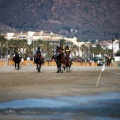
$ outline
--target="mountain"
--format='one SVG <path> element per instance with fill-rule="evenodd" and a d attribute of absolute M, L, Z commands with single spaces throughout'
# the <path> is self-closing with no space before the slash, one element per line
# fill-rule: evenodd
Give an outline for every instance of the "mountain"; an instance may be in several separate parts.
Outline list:
<path fill-rule="evenodd" d="M 0 0 L 0 22 L 13 28 L 20 29 L 23 31 L 33 30 L 36 31 L 44 30 L 51 31 L 55 33 L 64 35 L 68 37 L 72 37 L 76 36 L 79 40 L 86 41 L 90 40 L 95 41 L 96 39 L 101 40 L 111 39 L 116 38 L 120 38 L 120 0 L 33 0 L 18 0 Z"/>
<path fill-rule="evenodd" d="M 17 30 L 8 26 L 4 24 L 0 23 L 0 33 L 15 32 L 20 31 L 18 30 Z"/>

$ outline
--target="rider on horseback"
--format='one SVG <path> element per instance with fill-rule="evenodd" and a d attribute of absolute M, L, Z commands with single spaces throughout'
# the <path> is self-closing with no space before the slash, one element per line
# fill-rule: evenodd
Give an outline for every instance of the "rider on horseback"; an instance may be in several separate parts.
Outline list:
<path fill-rule="evenodd" d="M 67 44 L 65 48 L 65 54 L 67 52 L 71 53 L 70 50 L 69 46 Z"/>
<path fill-rule="evenodd" d="M 17 56 L 20 57 L 22 56 L 20 56 L 20 52 L 19 48 L 15 47 L 13 53 L 13 57 Z"/>
<path fill-rule="evenodd" d="M 66 55 L 65 54 L 65 50 L 63 44 L 60 44 L 59 51 L 60 54 L 60 50 L 65 57 Z"/>
<path fill-rule="evenodd" d="M 17 70 L 19 70 L 20 66 L 21 57 L 20 54 L 20 50 L 16 47 L 15 46 L 13 53 L 13 60 L 15 63 L 15 70 L 17 66 L 18 67 Z"/>
<path fill-rule="evenodd" d="M 65 51 L 63 44 L 61 44 L 60 46 L 60 50 L 61 48 L 63 53 L 64 53 L 64 49 Z"/>
<path fill-rule="evenodd" d="M 41 48 L 42 47 L 38 46 L 36 51 L 35 54 L 40 54 L 41 56 L 42 53 Z"/>
<path fill-rule="evenodd" d="M 71 52 L 69 47 L 70 46 L 66 45 L 65 50 L 65 54 L 69 53 L 69 58 L 72 60 Z"/>
<path fill-rule="evenodd" d="M 35 52 L 34 61 L 36 64 L 36 59 L 39 55 L 40 57 L 41 55 L 42 63 L 44 63 L 44 60 L 42 52 L 40 48 L 42 47 L 38 46 L 36 51 Z"/>

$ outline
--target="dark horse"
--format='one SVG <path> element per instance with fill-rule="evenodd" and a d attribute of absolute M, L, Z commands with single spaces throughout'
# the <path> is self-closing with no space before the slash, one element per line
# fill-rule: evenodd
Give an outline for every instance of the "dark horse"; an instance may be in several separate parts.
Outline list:
<path fill-rule="evenodd" d="M 15 57 L 14 55 L 13 60 L 15 64 L 15 68 L 16 70 L 16 66 L 18 71 L 20 67 L 21 57 L 20 58 L 18 53 L 15 53 Z"/>
<path fill-rule="evenodd" d="M 111 58 L 109 56 L 107 59 L 107 66 L 110 66 L 111 62 Z"/>
<path fill-rule="evenodd" d="M 59 52 L 52 56 L 52 59 L 54 59 L 57 65 L 57 73 L 63 72 L 62 68 L 63 68 L 65 72 L 66 59 L 65 55 L 62 50 L 63 49 L 59 48 Z"/>
<path fill-rule="evenodd" d="M 69 51 L 67 52 L 66 53 L 66 70 L 69 71 L 70 71 L 71 63 L 72 65 L 72 60 L 71 60 Z"/>
<path fill-rule="evenodd" d="M 43 56 L 42 58 L 41 54 L 36 54 L 34 57 L 34 61 L 36 64 L 38 72 L 40 72 L 42 64 L 43 64 Z"/>

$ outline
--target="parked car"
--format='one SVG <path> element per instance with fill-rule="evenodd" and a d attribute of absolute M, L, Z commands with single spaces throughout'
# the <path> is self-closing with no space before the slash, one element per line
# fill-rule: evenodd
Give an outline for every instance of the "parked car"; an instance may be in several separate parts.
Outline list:
<path fill-rule="evenodd" d="M 105 58 L 97 58 L 97 64 L 98 66 L 102 66 L 105 62 Z"/>

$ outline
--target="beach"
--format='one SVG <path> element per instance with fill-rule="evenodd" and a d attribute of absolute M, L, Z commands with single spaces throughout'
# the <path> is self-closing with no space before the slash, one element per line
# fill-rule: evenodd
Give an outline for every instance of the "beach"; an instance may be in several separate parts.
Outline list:
<path fill-rule="evenodd" d="M 1 67 L 0 68 L 0 103 L 14 100 L 29 99 L 38 98 L 36 99 L 43 98 L 53 98 L 63 96 L 76 96 L 87 95 L 85 96 L 101 93 L 111 93 L 109 92 L 119 93 L 120 91 L 120 68 L 118 67 L 105 67 L 105 71 L 101 71 L 102 66 L 72 66 L 70 72 L 57 73 L 57 69 L 56 66 L 42 66 L 41 71 L 42 72 L 38 73 L 35 66 L 21 66 L 20 70 L 14 70 L 14 66 L 3 66 Z M 96 83 L 97 83 L 100 72 L 101 72 L 101 75 L 99 81 L 98 85 L 96 88 Z M 1 115 L 2 119 L 3 119 L 7 120 L 7 116 Z M 22 119 L 23 120 L 26 118 Z"/>

